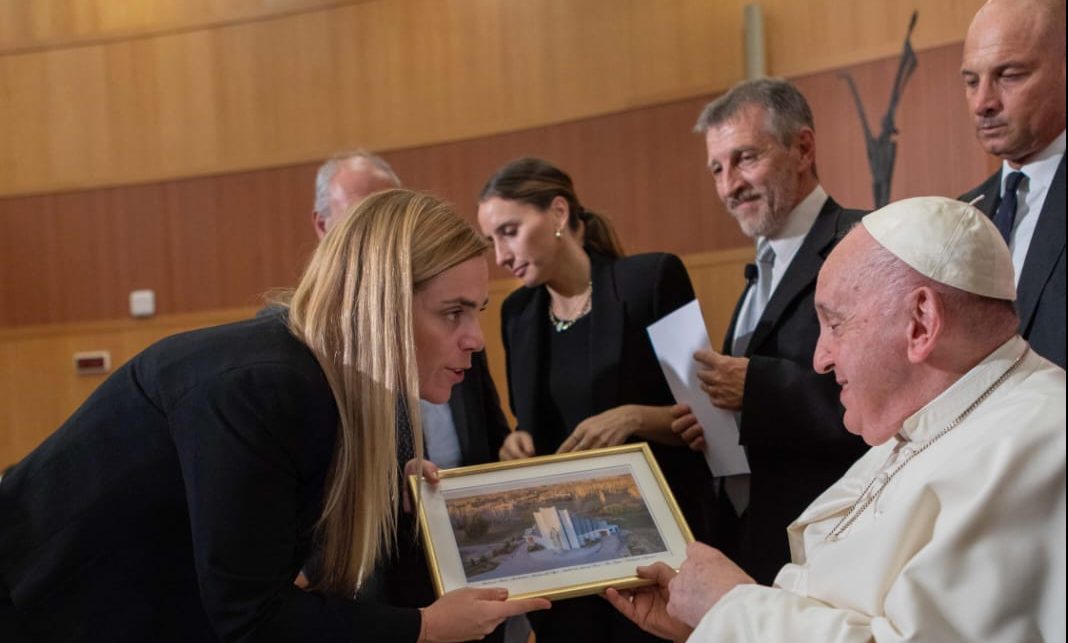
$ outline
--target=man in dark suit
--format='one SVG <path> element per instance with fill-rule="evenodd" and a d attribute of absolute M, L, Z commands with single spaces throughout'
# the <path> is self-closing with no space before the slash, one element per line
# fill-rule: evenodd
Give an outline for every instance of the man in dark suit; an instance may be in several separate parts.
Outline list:
<path fill-rule="evenodd" d="M 1065 6 L 1063 0 L 995 0 L 981 7 L 969 28 L 964 47 L 962 70 L 966 96 L 975 122 L 977 138 L 987 152 L 1002 159 L 1001 169 L 961 199 L 969 202 L 982 197 L 976 206 L 994 219 L 1011 249 L 1019 293 L 1016 302 L 1022 335 L 1038 353 L 1065 368 L 1066 359 L 1065 202 Z"/>
<path fill-rule="evenodd" d="M 719 480 L 717 509 L 711 520 L 716 533 L 715 543 L 735 556 L 750 575 L 767 585 L 790 556 L 785 528 L 866 450 L 862 441 L 844 428 L 838 387 L 833 376 L 814 372 L 811 361 L 820 330 L 813 302 L 816 277 L 826 255 L 863 213 L 842 208 L 820 187 L 815 166 L 815 139 L 811 109 L 796 88 L 780 78 L 743 82 L 705 107 L 694 130 L 705 135 L 709 167 L 721 200 L 746 235 L 756 239 L 759 266 L 747 268 L 747 287 L 737 306 L 721 352 L 709 350 L 696 354 L 702 386 L 716 406 L 739 413 L 740 441 L 746 448 L 752 475 Z"/>
<path fill-rule="evenodd" d="M 484 352 L 472 354 L 472 364 L 464 379 L 454 390 L 448 403 L 438 405 L 420 401 L 427 459 L 444 468 L 487 463 L 496 460 L 498 451 L 509 430 Z M 343 220 L 349 209 L 373 193 L 401 186 L 400 178 L 383 158 L 366 151 L 360 150 L 335 156 L 324 163 L 317 172 L 315 202 L 312 219 L 317 236 L 322 239 L 328 231 Z M 435 600 L 426 559 L 420 543 L 415 541 L 415 522 L 412 515 L 400 514 L 397 549 L 392 559 L 369 582 L 368 592 L 384 594 L 384 600 L 406 607 L 423 607 Z M 503 640 L 503 626 L 486 640 Z"/>

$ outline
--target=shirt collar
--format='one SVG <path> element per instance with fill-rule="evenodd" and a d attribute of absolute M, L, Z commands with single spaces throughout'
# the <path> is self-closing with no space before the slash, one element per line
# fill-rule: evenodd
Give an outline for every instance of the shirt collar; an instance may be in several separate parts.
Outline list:
<path fill-rule="evenodd" d="M 1062 158 L 1065 152 L 1066 144 L 1066 132 L 1062 131 L 1046 148 L 1036 155 L 1034 159 L 1017 170 L 1011 167 L 1007 161 L 1003 161 L 1001 175 L 1000 194 L 1004 194 L 1006 178 L 1011 172 L 1018 171 L 1023 172 L 1028 180 L 1028 189 L 1032 192 L 1050 185 Z"/>
<path fill-rule="evenodd" d="M 767 237 L 767 241 L 775 252 L 776 265 L 787 266 L 799 249 L 823 207 L 828 197 L 821 185 L 817 185 L 787 216 L 785 223 L 775 235 Z"/>
<path fill-rule="evenodd" d="M 901 441 L 919 443 L 927 441 L 944 429 L 959 416 L 985 392 L 1005 372 L 1027 347 L 1027 343 L 1019 336 L 1014 336 L 996 349 L 943 392 L 910 417 L 905 420 L 897 437 Z"/>

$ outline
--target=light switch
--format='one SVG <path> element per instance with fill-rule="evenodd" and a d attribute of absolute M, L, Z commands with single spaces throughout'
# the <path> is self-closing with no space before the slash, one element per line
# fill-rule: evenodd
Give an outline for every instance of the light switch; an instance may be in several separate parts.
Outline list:
<path fill-rule="evenodd" d="M 155 313 L 155 294 L 153 290 L 149 289 L 131 291 L 129 298 L 130 300 L 130 314 L 134 317 L 152 317 Z"/>

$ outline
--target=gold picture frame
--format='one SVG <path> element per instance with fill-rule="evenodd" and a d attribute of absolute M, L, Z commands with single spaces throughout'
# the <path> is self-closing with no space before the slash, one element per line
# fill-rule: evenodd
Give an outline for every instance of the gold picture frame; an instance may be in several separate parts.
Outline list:
<path fill-rule="evenodd" d="M 634 574 L 636 566 L 662 561 L 677 569 L 693 536 L 646 442 L 607 448 L 442 470 L 436 488 L 416 475 L 409 478 L 430 571 L 437 595 L 465 586 L 508 588 L 510 601 L 537 596 L 557 600 L 598 593 L 608 587 L 625 588 L 648 584 Z"/>

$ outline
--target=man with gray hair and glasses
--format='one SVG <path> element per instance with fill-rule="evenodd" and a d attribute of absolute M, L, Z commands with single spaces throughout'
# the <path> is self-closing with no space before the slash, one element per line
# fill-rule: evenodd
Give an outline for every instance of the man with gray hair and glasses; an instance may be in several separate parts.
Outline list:
<path fill-rule="evenodd" d="M 662 562 L 638 570 L 656 585 L 632 592 L 606 592 L 614 605 L 644 628 L 676 641 L 825 641 L 829 642 L 966 641 L 1065 641 L 1066 494 L 1065 489 L 1066 371 L 1037 354 L 1019 334 L 1012 255 L 989 217 L 968 204 L 942 197 L 922 197 L 896 202 L 866 217 L 833 251 L 820 271 L 815 298 L 821 332 L 812 361 L 815 371 L 832 374 L 841 385 L 846 427 L 874 447 L 799 516 L 789 529 L 792 561 L 780 570 L 772 587 L 761 587 L 719 551 L 700 544 L 691 544 L 678 574 Z"/>

